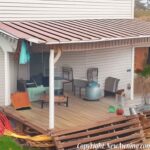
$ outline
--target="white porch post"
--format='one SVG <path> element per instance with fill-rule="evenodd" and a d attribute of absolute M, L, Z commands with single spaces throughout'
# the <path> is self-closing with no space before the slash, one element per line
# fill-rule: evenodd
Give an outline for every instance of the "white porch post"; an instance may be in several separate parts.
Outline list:
<path fill-rule="evenodd" d="M 134 75 L 135 65 L 134 67 L 135 63 L 135 49 L 133 46 L 132 51 L 132 55 L 131 53 L 132 57 L 131 60 L 132 58 L 131 63 L 131 90 L 130 99 L 133 100 L 134 98 Z"/>
<path fill-rule="evenodd" d="M 10 103 L 10 76 L 9 69 L 10 71 L 9 64 L 9 53 L 6 51 L 4 51 L 4 56 L 5 70 L 5 106 L 6 106 L 10 105 L 11 101 Z"/>
<path fill-rule="evenodd" d="M 54 110 L 55 112 L 54 107 L 54 50 L 50 50 L 49 63 L 49 128 L 52 129 L 54 128 L 54 115 L 55 117 Z"/>

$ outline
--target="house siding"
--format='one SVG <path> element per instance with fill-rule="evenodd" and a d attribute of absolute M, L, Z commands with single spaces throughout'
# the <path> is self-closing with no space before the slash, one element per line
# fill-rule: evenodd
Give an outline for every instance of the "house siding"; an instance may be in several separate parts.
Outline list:
<path fill-rule="evenodd" d="M 3 105 L 4 105 L 5 101 L 5 74 L 4 59 L 4 53 L 0 48 L 0 106 Z"/>
<path fill-rule="evenodd" d="M 133 18 L 134 10 L 134 0 L 31 0 L 6 0 L 0 0 L 0 20 L 30 20 L 50 20 L 71 19 L 111 19 L 122 18 L 120 19 L 127 18 Z"/>
<path fill-rule="evenodd" d="M 55 76 L 57 76 L 61 75 L 61 70 L 62 66 L 69 66 L 73 68 L 74 76 L 74 78 L 78 78 L 82 79 L 83 77 L 84 79 L 88 77 L 86 77 L 87 69 L 91 67 L 96 67 L 99 69 L 99 73 L 98 80 L 100 84 L 102 89 L 104 88 L 104 84 L 105 80 L 108 76 L 111 76 L 120 79 L 119 88 L 120 89 L 125 89 L 128 96 L 130 96 L 130 90 L 127 90 L 127 86 L 130 82 L 131 85 L 131 72 L 126 70 L 132 69 L 131 68 L 131 55 L 132 49 L 130 48 L 121 48 L 119 49 L 106 49 L 90 51 L 74 52 L 64 52 L 61 57 L 59 61 L 56 63 L 55 70 Z"/>

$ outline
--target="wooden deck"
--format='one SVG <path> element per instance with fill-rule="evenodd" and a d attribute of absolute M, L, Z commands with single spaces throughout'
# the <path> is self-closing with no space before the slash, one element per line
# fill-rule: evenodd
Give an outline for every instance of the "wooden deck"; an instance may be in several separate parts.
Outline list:
<path fill-rule="evenodd" d="M 108 113 L 108 107 L 114 103 L 114 98 L 103 98 L 99 101 L 92 102 L 90 101 L 86 101 L 74 96 L 70 95 L 69 98 L 69 107 L 62 106 L 58 105 L 55 105 L 55 129 L 58 130 L 62 130 L 72 128 L 90 123 L 99 121 L 107 119 L 114 117 L 116 117 L 116 114 L 114 114 Z M 26 110 L 16 111 L 12 106 L 4 107 L 4 110 L 7 115 L 16 119 L 17 120 L 24 122 L 24 124 L 33 127 L 37 130 L 41 132 L 43 132 L 47 131 L 48 127 L 48 118 L 49 120 L 48 111 L 48 106 L 45 106 L 42 110 L 40 107 L 40 103 L 36 102 L 37 103 L 33 103 L 32 108 L 31 110 Z"/>

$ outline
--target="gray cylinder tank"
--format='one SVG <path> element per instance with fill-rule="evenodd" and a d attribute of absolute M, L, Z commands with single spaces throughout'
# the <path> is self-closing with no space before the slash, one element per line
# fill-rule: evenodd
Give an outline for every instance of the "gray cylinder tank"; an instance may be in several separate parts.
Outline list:
<path fill-rule="evenodd" d="M 54 83 L 55 95 L 56 96 L 64 95 L 63 94 L 63 81 L 61 77 L 55 77 Z"/>
<path fill-rule="evenodd" d="M 88 100 L 94 101 L 95 100 L 99 100 L 101 96 L 100 89 L 100 85 L 97 83 L 93 81 L 91 82 L 90 82 L 86 88 L 85 93 L 85 99 Z"/>

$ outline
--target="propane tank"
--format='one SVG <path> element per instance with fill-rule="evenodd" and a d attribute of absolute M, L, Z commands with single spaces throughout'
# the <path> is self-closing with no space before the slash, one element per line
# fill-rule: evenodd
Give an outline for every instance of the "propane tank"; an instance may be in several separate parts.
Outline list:
<path fill-rule="evenodd" d="M 98 82 L 92 81 L 90 83 L 89 81 L 87 88 L 86 86 L 85 95 L 86 95 L 85 98 L 87 100 L 96 101 L 94 100 L 99 100 L 101 95 L 100 92 L 100 84 L 96 83 Z"/>

